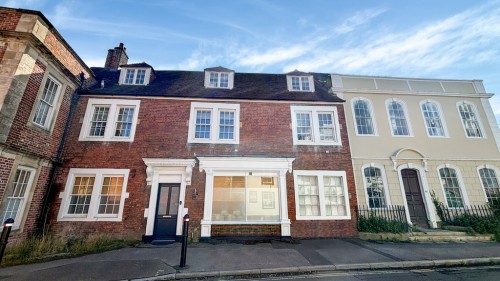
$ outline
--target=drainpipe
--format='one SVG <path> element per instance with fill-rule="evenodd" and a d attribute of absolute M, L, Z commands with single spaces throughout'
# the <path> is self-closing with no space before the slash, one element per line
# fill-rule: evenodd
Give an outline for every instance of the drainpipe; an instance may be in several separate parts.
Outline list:
<path fill-rule="evenodd" d="M 79 92 L 83 87 L 85 80 L 84 74 L 82 71 L 79 76 L 80 76 L 80 85 L 76 88 L 72 94 L 68 116 L 66 121 L 61 139 L 59 143 L 57 151 L 55 160 L 53 162 L 53 167 L 49 179 L 49 184 L 47 190 L 44 195 L 42 209 L 39 216 L 38 223 L 36 229 L 36 233 L 38 236 L 42 235 L 46 229 L 47 221 L 50 208 L 49 204 L 52 196 L 53 188 L 55 181 L 58 169 L 62 166 L 62 156 L 64 148 L 65 141 L 69 132 L 73 117 L 76 106 L 79 99 Z"/>

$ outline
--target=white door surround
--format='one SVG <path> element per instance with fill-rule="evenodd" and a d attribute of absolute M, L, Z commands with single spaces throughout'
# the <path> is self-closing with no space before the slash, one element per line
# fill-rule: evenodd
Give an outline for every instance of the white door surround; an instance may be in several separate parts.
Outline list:
<path fill-rule="evenodd" d="M 182 219 L 184 215 L 188 213 L 188 209 L 184 207 L 186 186 L 191 184 L 192 170 L 196 163 L 196 159 L 179 159 L 157 158 L 142 158 L 147 168 L 146 167 L 147 180 L 146 178 L 147 185 L 151 186 L 151 190 L 148 208 L 145 208 L 144 212 L 144 216 L 147 220 L 145 236 L 152 236 L 153 234 L 159 186 L 160 183 L 180 183 L 180 191 L 179 200 L 180 202 L 178 210 L 178 216 L 176 230 L 176 235 L 182 235 Z"/>
<path fill-rule="evenodd" d="M 199 161 L 199 166 L 200 172 L 205 171 L 206 175 L 204 210 L 203 217 L 201 221 L 201 237 L 211 237 L 212 215 L 214 173 L 235 172 L 258 172 L 275 173 L 278 178 L 280 219 L 277 223 L 281 225 L 281 236 L 291 236 L 290 221 L 288 217 L 286 183 L 286 172 L 292 172 L 292 163 L 296 158 L 276 158 L 254 157 L 196 157 Z M 258 224 L 253 222 L 251 224 Z"/>

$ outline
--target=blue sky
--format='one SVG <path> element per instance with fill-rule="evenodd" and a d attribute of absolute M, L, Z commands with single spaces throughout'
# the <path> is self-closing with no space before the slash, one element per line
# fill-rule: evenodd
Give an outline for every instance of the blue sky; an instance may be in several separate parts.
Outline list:
<path fill-rule="evenodd" d="M 157 69 L 201 70 L 205 68 L 219 65 L 243 72 L 283 73 L 294 70 L 349 74 L 452 79 L 482 79 L 488 92 L 498 94 L 489 100 L 500 124 L 500 1 L 434 1 L 423 0 L 417 1 L 343 1 L 321 0 L 298 1 L 292 0 L 218 0 L 165 1 L 155 0 L 142 1 L 130 0 L 83 1 L 59 0 L 0 0 L 1 6 L 38 10 L 44 13 L 66 40 L 89 66 L 103 66 L 108 49 L 115 47 L 120 41 L 125 44 L 131 62 L 145 61 Z"/>

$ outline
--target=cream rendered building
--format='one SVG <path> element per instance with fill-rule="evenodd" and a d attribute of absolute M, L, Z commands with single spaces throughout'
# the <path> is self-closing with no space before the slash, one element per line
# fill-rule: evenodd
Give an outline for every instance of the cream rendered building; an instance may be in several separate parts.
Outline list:
<path fill-rule="evenodd" d="M 492 195 L 499 191 L 498 180 L 500 173 L 500 132 L 488 99 L 494 95 L 486 92 L 481 80 L 444 80 L 362 76 L 332 74 L 333 91 L 340 97 L 346 100 L 345 111 L 355 175 L 358 204 L 374 208 L 384 208 L 395 205 L 405 206 L 407 219 L 414 225 L 425 227 L 436 227 L 439 220 L 432 201 L 433 195 L 450 209 L 485 204 Z"/>

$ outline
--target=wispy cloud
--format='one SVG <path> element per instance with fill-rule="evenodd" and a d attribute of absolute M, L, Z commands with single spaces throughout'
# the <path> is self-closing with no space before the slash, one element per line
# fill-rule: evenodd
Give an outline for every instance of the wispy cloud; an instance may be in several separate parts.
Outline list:
<path fill-rule="evenodd" d="M 379 39 L 374 39 L 374 36 L 367 36 L 368 40 L 358 40 L 357 47 L 347 46 L 337 46 L 334 51 L 325 52 L 329 47 L 325 45 L 301 58 L 289 63 L 282 68 L 286 71 L 295 68 L 306 70 L 351 72 L 356 73 L 373 73 L 385 71 L 403 70 L 407 72 L 415 71 L 422 75 L 455 64 L 466 63 L 476 63 L 475 59 L 495 61 L 500 60 L 500 33 L 500 6 L 489 3 L 473 10 L 467 11 L 438 22 L 432 22 L 418 30 L 409 30 L 404 33 L 379 35 Z"/>
<path fill-rule="evenodd" d="M 375 9 L 369 9 L 357 12 L 352 16 L 347 19 L 339 26 L 334 29 L 334 33 L 341 34 L 348 33 L 354 30 L 359 26 L 364 24 L 376 17 L 387 11 L 387 9 L 381 8 Z"/>
<path fill-rule="evenodd" d="M 84 32 L 92 33 L 92 35 L 99 35 L 107 37 L 126 38 L 133 38 L 160 41 L 171 41 L 173 37 L 192 41 L 201 42 L 205 41 L 206 39 L 171 30 L 167 28 L 150 26 L 145 25 L 129 20 L 125 22 L 119 18 L 110 18 L 106 20 L 91 17 L 87 14 L 80 14 L 78 5 L 70 1 L 58 4 L 54 9 L 54 13 L 50 17 L 52 22 L 62 30 L 74 30 Z"/>
<path fill-rule="evenodd" d="M 43 0 L 9 0 L 2 4 L 2 5 L 6 7 L 17 8 L 30 9 L 34 9 L 32 8 L 36 7 L 44 2 Z"/>

